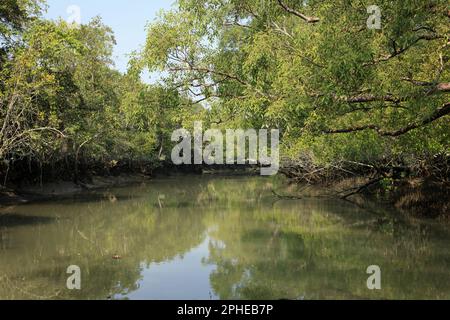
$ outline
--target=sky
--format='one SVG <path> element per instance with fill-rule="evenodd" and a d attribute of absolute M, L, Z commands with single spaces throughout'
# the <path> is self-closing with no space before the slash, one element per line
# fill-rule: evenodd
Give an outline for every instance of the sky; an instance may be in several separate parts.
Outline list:
<path fill-rule="evenodd" d="M 145 27 L 148 23 L 153 21 L 162 9 L 167 10 L 173 7 L 174 0 L 47 0 L 48 9 L 45 17 L 49 19 L 56 19 L 61 18 L 71 22 L 78 19 L 78 16 L 81 18 L 81 23 L 86 23 L 96 16 L 101 16 L 104 23 L 113 29 L 117 43 L 114 53 L 114 60 L 117 69 L 122 72 L 126 72 L 128 59 L 127 55 L 133 51 L 140 49 L 145 42 L 146 38 L 146 34 Z"/>

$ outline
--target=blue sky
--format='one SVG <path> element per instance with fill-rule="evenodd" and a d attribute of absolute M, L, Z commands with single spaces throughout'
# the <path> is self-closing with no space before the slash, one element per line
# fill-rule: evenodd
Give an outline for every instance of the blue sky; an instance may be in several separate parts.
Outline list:
<path fill-rule="evenodd" d="M 56 19 L 60 17 L 66 20 L 70 18 L 71 13 L 67 12 L 69 7 L 76 6 L 80 8 L 81 23 L 86 23 L 92 18 L 96 16 L 101 16 L 105 24 L 111 27 L 114 31 L 117 43 L 114 53 L 114 58 L 117 69 L 123 72 L 126 71 L 128 58 L 127 55 L 131 52 L 140 48 L 145 42 L 146 36 L 145 27 L 147 23 L 153 21 L 161 9 L 169 9 L 173 7 L 174 0 L 47 0 L 48 8 L 47 12 L 45 16 L 50 19 Z"/>

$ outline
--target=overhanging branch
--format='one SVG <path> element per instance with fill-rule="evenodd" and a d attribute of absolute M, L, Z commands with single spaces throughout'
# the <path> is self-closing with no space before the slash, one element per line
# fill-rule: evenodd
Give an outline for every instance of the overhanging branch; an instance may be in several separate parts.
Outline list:
<path fill-rule="evenodd" d="M 389 131 L 381 128 L 377 125 L 367 125 L 349 128 L 333 130 L 328 130 L 323 133 L 330 134 L 337 134 L 350 133 L 368 130 L 373 130 L 377 132 L 381 136 L 386 136 L 397 137 L 416 129 L 429 124 L 433 122 L 450 114 L 450 103 L 447 103 L 442 107 L 436 110 L 433 114 L 426 118 L 418 122 L 412 123 L 400 129 L 393 131 Z"/>

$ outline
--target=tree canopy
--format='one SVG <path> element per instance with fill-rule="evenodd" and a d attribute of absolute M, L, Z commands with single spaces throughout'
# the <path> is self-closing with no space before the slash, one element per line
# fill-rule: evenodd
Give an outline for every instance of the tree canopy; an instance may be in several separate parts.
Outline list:
<path fill-rule="evenodd" d="M 372 162 L 383 159 L 415 159 L 448 152 L 449 130 L 448 126 L 450 78 L 448 65 L 449 31 L 449 15 L 446 1 L 377 1 L 382 17 L 380 30 L 369 29 L 366 21 L 371 17 L 367 9 L 371 3 L 367 1 L 310 1 L 306 2 L 274 0 L 248 1 L 218 0 L 179 0 L 179 9 L 163 14 L 158 22 L 149 26 L 147 43 L 142 58 L 151 70 L 163 70 L 169 73 L 170 83 L 202 101 L 208 101 L 215 122 L 225 126 L 236 125 L 255 128 L 276 127 L 282 130 L 285 156 L 292 159 L 307 156 L 318 162 L 331 162 L 343 159 Z"/>
<path fill-rule="evenodd" d="M 114 69 L 112 52 L 115 42 L 112 30 L 98 18 L 78 27 L 63 21 L 47 21 L 39 16 L 45 5 L 41 0 L 7 0 L 0 3 L 0 63 L 0 158 L 4 160 L 3 169 L 8 170 L 11 163 L 33 160 L 40 168 L 57 164 L 78 175 L 78 165 L 99 162 L 105 170 L 121 162 L 146 161 L 157 167 L 171 154 L 171 132 L 181 127 L 191 128 L 194 121 L 204 121 L 205 128 L 277 128 L 281 130 L 283 159 L 295 162 L 306 159 L 316 165 L 328 165 L 344 161 L 372 164 L 379 162 L 411 166 L 439 155 L 448 158 L 450 105 L 448 95 L 450 89 L 449 54 L 449 13 L 446 1 L 379 0 L 376 5 L 381 14 L 380 29 L 369 28 L 368 23 L 372 17 L 369 1 L 325 0 L 296 1 L 286 0 L 179 0 L 175 9 L 161 13 L 159 19 L 149 25 L 145 48 L 131 56 L 128 73 L 122 74 Z M 142 82 L 140 75 L 144 69 L 161 73 L 165 79 L 158 84 L 150 85 Z"/>
<path fill-rule="evenodd" d="M 25 170 L 20 164 L 29 161 L 28 173 L 42 172 L 51 167 L 54 175 L 63 174 L 78 180 L 79 170 L 95 170 L 89 167 L 101 165 L 97 170 L 106 171 L 122 163 L 137 161 L 147 164 L 151 167 L 158 166 L 165 154 L 170 154 L 167 142 L 169 135 L 179 124 L 184 107 L 181 96 L 177 91 L 165 86 L 144 84 L 135 73 L 122 74 L 114 69 L 112 54 L 115 41 L 113 31 L 98 17 L 86 24 L 78 26 L 62 21 L 50 21 L 39 18 L 40 1 L 7 1 L 1 3 L 2 37 L 13 36 L 15 41 L 2 43 L 4 51 L 0 73 L 0 157 L 6 177 L 9 169 L 17 166 L 22 175 Z"/>

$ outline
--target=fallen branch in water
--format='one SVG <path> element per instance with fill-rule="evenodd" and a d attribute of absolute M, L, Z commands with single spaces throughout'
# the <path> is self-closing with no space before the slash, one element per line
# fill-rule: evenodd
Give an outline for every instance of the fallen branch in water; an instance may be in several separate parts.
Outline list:
<path fill-rule="evenodd" d="M 371 186 L 383 180 L 384 178 L 385 177 L 380 177 L 375 179 L 374 179 L 361 186 L 353 188 L 354 191 L 351 192 L 345 195 L 341 196 L 341 199 L 347 200 L 350 197 L 354 195 L 359 194 Z"/>
<path fill-rule="evenodd" d="M 278 194 L 275 190 L 272 189 L 272 193 L 277 197 L 280 199 L 295 200 L 299 200 L 303 199 L 302 197 L 287 195 L 282 195 Z"/>

